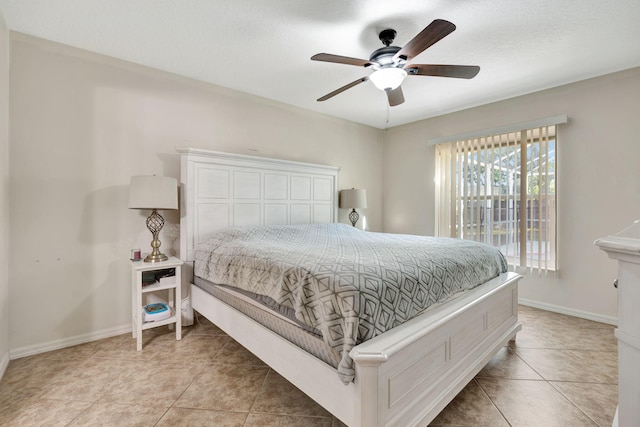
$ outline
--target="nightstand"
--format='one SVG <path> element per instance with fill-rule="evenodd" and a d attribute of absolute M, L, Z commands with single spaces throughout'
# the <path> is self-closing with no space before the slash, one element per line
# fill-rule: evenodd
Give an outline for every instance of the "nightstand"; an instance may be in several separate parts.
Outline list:
<path fill-rule="evenodd" d="M 167 325 L 171 328 L 175 325 L 176 340 L 181 340 L 181 270 L 183 261 L 175 257 L 170 257 L 167 261 L 161 262 L 150 263 L 142 261 L 130 261 L 132 274 L 132 336 L 137 339 L 137 349 L 139 352 L 142 348 L 142 331 L 148 329 Z M 171 308 L 173 314 L 168 318 L 162 320 L 143 322 L 143 305 L 142 300 L 143 294 L 166 290 L 168 293 L 168 304 Z M 175 280 L 165 283 L 156 283 L 143 286 L 143 272 L 153 272 L 165 269 L 175 269 Z"/>

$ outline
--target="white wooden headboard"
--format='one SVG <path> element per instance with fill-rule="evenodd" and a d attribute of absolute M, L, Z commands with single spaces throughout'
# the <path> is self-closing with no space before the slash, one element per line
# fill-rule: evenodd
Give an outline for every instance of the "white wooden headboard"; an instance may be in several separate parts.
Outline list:
<path fill-rule="evenodd" d="M 227 226 L 326 223 L 337 221 L 338 207 L 338 167 L 211 151 L 189 148 L 176 149 L 181 155 L 180 258 L 186 261 L 193 261 L 193 249 L 211 232 Z"/>

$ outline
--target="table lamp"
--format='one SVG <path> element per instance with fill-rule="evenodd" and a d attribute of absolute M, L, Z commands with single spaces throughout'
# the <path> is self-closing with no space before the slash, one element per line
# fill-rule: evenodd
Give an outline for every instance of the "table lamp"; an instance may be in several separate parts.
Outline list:
<path fill-rule="evenodd" d="M 353 226 L 355 227 L 360 215 L 356 212 L 356 208 L 367 208 L 366 193 L 366 189 L 357 189 L 353 188 L 348 190 L 340 190 L 340 208 L 353 209 L 349 214 L 349 218 Z"/>
<path fill-rule="evenodd" d="M 152 211 L 146 221 L 147 227 L 152 234 L 153 238 L 151 242 L 152 252 L 143 260 L 146 262 L 160 262 L 168 260 L 168 257 L 159 250 L 161 243 L 158 236 L 164 225 L 164 219 L 158 212 L 159 209 L 170 209 L 174 210 L 178 209 L 177 186 L 177 180 L 171 177 L 155 176 L 133 176 L 130 181 L 129 202 L 129 209 L 151 210 Z"/>

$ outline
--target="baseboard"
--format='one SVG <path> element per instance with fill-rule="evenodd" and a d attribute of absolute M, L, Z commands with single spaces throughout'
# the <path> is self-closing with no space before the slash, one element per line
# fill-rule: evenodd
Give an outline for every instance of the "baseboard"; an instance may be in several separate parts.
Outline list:
<path fill-rule="evenodd" d="M 1 359 L 0 360 L 0 380 L 2 380 L 4 374 L 8 366 L 9 360 L 9 352 L 7 352 L 3 354 Z"/>
<path fill-rule="evenodd" d="M 73 346 L 127 333 L 131 333 L 131 324 L 105 329 L 75 336 L 47 342 L 39 344 L 26 346 L 10 350 L 8 355 L 11 360 L 59 349 Z"/>
<path fill-rule="evenodd" d="M 585 319 L 617 326 L 618 320 L 616 317 L 605 316 L 594 313 L 573 309 L 552 304 L 544 303 L 523 298 L 519 298 L 518 301 L 519 304 L 544 310 L 572 316 Z"/>
<path fill-rule="evenodd" d="M 16 359 L 72 346 L 115 336 L 131 332 L 131 324 L 118 327 L 105 329 L 58 340 L 51 341 L 39 344 L 21 347 L 9 351 L 9 353 L 5 353 L 0 360 L 0 377 L 1 379 L 8 365 L 9 360 Z M 604 316 L 594 313 L 573 309 L 552 304 L 544 303 L 523 298 L 519 298 L 518 303 L 522 305 L 585 319 L 617 326 L 618 319 L 614 317 Z"/>

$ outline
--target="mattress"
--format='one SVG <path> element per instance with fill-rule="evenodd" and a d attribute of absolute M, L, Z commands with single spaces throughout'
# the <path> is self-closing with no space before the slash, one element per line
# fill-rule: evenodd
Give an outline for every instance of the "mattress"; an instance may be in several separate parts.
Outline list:
<path fill-rule="evenodd" d="M 507 271 L 506 259 L 497 249 L 477 242 L 455 239 L 365 232 L 343 224 L 313 224 L 307 225 L 234 227 L 217 231 L 195 249 L 194 275 L 214 283 L 231 286 L 262 297 L 290 310 L 298 322 L 320 332 L 325 343 L 341 356 L 338 373 L 345 384 L 353 380 L 353 363 L 348 352 L 355 346 L 409 320 L 433 305 L 447 300 L 453 295 L 473 288 Z"/>
<path fill-rule="evenodd" d="M 323 341 L 321 333 L 314 329 L 305 327 L 296 320 L 291 318 L 286 314 L 273 309 L 258 298 L 236 289 L 221 285 L 215 284 L 199 277 L 194 277 L 194 284 L 223 302 L 246 315 L 334 368 L 337 368 L 340 361 L 340 355 Z"/>

